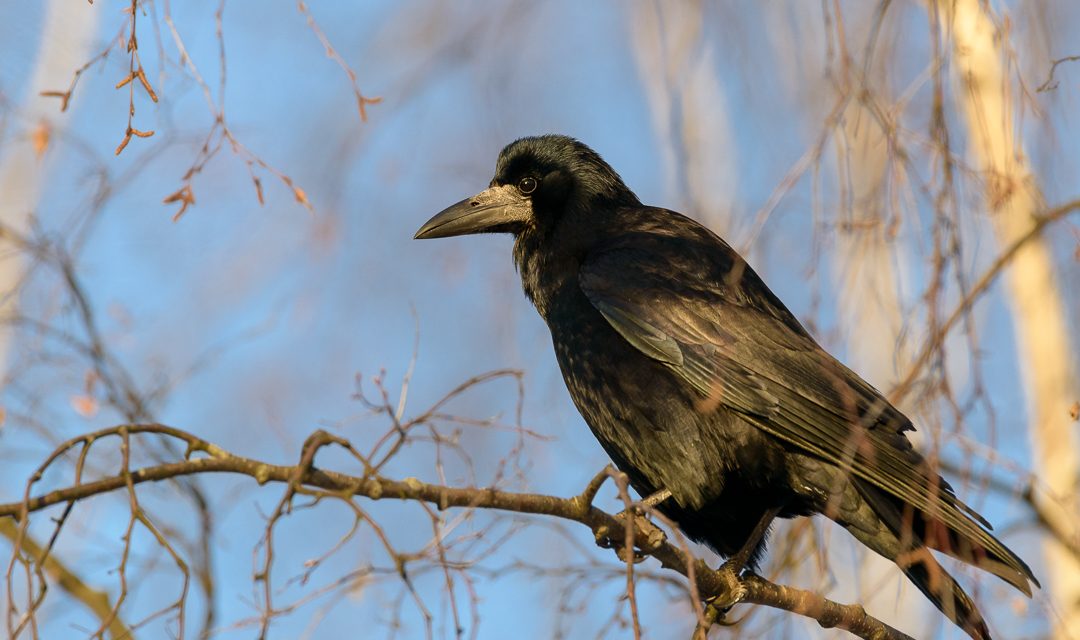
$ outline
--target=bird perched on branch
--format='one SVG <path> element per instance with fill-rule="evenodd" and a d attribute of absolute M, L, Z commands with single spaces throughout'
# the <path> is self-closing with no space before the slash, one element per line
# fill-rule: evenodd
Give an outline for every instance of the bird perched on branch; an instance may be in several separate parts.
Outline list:
<path fill-rule="evenodd" d="M 561 371 L 572 399 L 601 445 L 642 496 L 655 496 L 657 507 L 691 537 L 728 558 L 727 570 L 756 570 L 772 519 L 823 514 L 843 527 L 864 545 L 892 561 L 950 619 L 975 639 L 989 639 L 988 627 L 970 598 L 927 550 L 931 548 L 992 573 L 1030 596 L 1035 578 L 1026 563 L 989 533 L 990 524 L 955 495 L 951 487 L 908 442 L 911 421 L 869 384 L 826 352 L 734 249 L 707 228 L 676 212 L 644 205 L 594 150 L 570 137 L 551 135 L 519 139 L 502 150 L 489 188 L 442 211 L 422 226 L 415 238 L 434 238 L 481 233 L 509 233 L 515 237 L 513 255 L 526 294 L 548 325 Z"/>

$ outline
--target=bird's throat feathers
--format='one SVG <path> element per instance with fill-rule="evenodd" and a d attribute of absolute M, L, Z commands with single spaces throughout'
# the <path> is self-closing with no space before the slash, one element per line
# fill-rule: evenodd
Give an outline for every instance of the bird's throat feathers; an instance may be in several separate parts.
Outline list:
<path fill-rule="evenodd" d="M 523 290 L 526 296 L 534 305 L 543 318 L 547 320 L 551 299 L 568 286 L 573 286 L 582 257 L 574 252 L 544 250 L 549 243 L 544 238 L 547 232 L 531 227 L 516 236 L 513 253 L 514 263 L 521 277 Z"/>

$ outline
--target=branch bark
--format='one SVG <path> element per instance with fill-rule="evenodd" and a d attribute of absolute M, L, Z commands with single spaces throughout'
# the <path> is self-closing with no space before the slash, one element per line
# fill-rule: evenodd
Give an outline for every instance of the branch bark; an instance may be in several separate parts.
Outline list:
<path fill-rule="evenodd" d="M 319 469 L 313 465 L 313 447 L 344 443 L 340 438 L 320 431 L 308 439 L 299 464 L 291 466 L 276 465 L 236 455 L 180 429 L 157 424 L 133 424 L 105 429 L 64 442 L 28 482 L 24 501 L 0 504 L 0 517 L 16 518 L 23 529 L 31 512 L 142 484 L 195 474 L 228 473 L 250 476 L 260 484 L 273 482 L 296 488 L 297 484 L 348 499 L 362 497 L 373 500 L 403 500 L 425 502 L 441 510 L 452 508 L 489 509 L 555 517 L 587 525 L 602 547 L 625 540 L 627 523 L 631 523 L 637 552 L 657 559 L 662 566 L 694 580 L 699 596 L 706 600 L 731 598 L 734 590 L 745 592 L 739 602 L 768 606 L 814 619 L 821 627 L 843 629 L 861 638 L 877 640 L 910 640 L 908 636 L 869 615 L 860 604 L 839 604 L 813 592 L 774 583 L 757 576 L 743 576 L 733 590 L 729 577 L 668 542 L 658 529 L 641 518 L 616 517 L 591 505 L 595 490 L 592 482 L 581 495 L 569 498 L 468 487 L 454 487 L 426 483 L 414 478 L 395 480 L 377 476 L 359 476 Z M 109 437 L 117 437 L 123 434 L 157 434 L 182 441 L 187 447 L 187 460 L 150 466 L 32 496 L 30 491 L 45 469 L 68 450 Z"/>

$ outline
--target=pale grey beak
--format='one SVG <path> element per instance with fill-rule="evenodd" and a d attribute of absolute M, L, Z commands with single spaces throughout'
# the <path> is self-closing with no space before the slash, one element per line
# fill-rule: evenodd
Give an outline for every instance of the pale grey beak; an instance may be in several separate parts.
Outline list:
<path fill-rule="evenodd" d="M 514 185 L 503 185 L 490 188 L 470 198 L 465 199 L 445 209 L 426 222 L 413 237 L 417 239 L 439 238 L 479 233 L 514 232 L 528 221 L 532 216 L 532 208 L 531 201 L 520 193 Z"/>

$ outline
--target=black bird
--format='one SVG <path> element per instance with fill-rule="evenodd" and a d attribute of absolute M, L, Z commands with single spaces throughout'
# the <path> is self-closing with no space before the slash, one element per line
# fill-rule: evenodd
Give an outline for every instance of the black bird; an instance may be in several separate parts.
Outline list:
<path fill-rule="evenodd" d="M 571 396 L 596 438 L 641 496 L 656 496 L 659 509 L 693 539 L 707 544 L 742 569 L 754 570 L 763 552 L 767 530 L 772 519 L 825 514 L 869 548 L 891 560 L 951 620 L 977 640 L 991 637 L 975 604 L 927 550 L 934 549 L 992 573 L 1028 595 L 1037 582 L 1027 564 L 988 532 L 990 523 L 956 497 L 951 487 L 912 446 L 905 434 L 913 423 L 869 384 L 825 351 L 734 249 L 704 226 L 676 212 L 644 205 L 598 154 L 575 138 L 549 135 L 519 139 L 502 150 L 489 188 L 442 211 L 419 229 L 416 239 L 499 232 L 515 236 L 513 255 L 526 294 L 548 325 L 561 371 Z"/>

